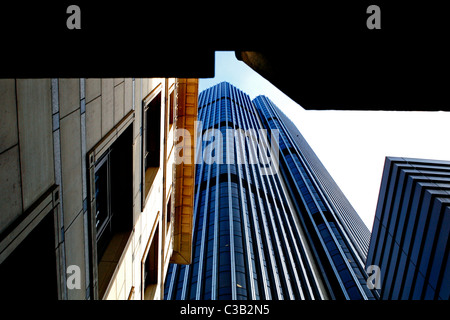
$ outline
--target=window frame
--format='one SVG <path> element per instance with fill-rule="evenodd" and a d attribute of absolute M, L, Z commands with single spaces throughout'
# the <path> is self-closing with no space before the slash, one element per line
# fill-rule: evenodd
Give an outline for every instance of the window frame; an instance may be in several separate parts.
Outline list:
<path fill-rule="evenodd" d="M 135 117 L 134 110 L 131 110 L 91 149 L 86 154 L 88 182 L 89 214 L 89 251 L 90 269 L 91 297 L 95 300 L 101 299 L 109 293 L 111 279 L 107 280 L 108 284 L 104 291 L 99 290 L 102 282 L 99 278 L 99 264 L 102 258 L 98 256 L 98 250 L 96 220 L 96 206 L 95 183 L 95 176 L 96 172 L 106 160 L 106 158 L 111 158 L 111 148 L 122 136 L 127 130 L 131 130 L 131 138 L 132 135 Z M 119 264 L 130 243 L 131 237 L 133 230 L 134 217 L 132 215 L 131 220 L 131 228 L 127 231 L 129 235 L 125 235 L 128 239 L 124 242 L 124 246 L 121 250 L 120 258 L 116 264 Z M 110 183 L 109 197 L 111 197 L 112 188 Z M 133 164 L 134 152 L 132 155 L 131 165 Z M 110 210 L 114 209 L 110 203 Z M 111 172 L 108 172 L 110 179 L 111 177 Z M 132 186 L 134 178 L 131 176 L 132 182 Z M 112 212 L 110 216 L 112 219 Z"/>
<path fill-rule="evenodd" d="M 146 295 L 146 290 L 150 289 L 150 293 L 147 293 L 147 298 L 154 298 L 156 294 L 156 290 L 161 281 L 160 276 L 161 257 L 160 254 L 161 247 L 160 238 L 160 233 L 161 233 L 159 220 L 161 213 L 159 210 L 156 215 L 155 223 L 152 228 L 151 233 L 148 240 L 141 259 L 141 299 L 145 301 Z M 151 257 L 148 255 L 153 255 L 153 266 L 152 264 L 154 274 L 150 275 L 148 270 L 146 270 L 149 266 L 147 260 Z M 147 280 L 148 277 L 156 277 L 149 284 Z"/>
<path fill-rule="evenodd" d="M 159 171 L 162 167 L 162 164 L 165 159 L 161 159 L 161 152 L 159 152 L 159 167 L 152 167 L 155 172 L 153 172 L 153 178 L 147 180 L 151 180 L 151 184 L 148 188 L 148 191 L 146 188 L 146 173 L 150 173 L 146 167 L 146 158 L 148 154 L 147 149 L 147 126 L 148 128 L 147 119 L 147 113 L 146 113 L 149 109 L 152 102 L 160 95 L 161 100 L 160 103 L 160 122 L 161 120 L 161 115 L 163 111 L 164 103 L 164 99 L 163 84 L 159 83 L 147 96 L 143 98 L 142 103 L 141 117 L 142 121 L 141 142 L 141 175 L 141 204 L 142 202 L 141 211 L 143 212 L 150 195 L 154 183 L 153 183 Z M 162 140 L 164 135 L 161 129 L 162 127 L 162 123 L 159 128 L 159 146 L 161 151 Z"/>
<path fill-rule="evenodd" d="M 111 187 L 110 182 L 111 184 L 110 169 L 110 154 L 111 150 L 109 148 L 102 156 L 94 166 L 94 193 L 96 204 L 95 220 L 96 222 L 95 226 L 96 228 L 96 234 L 97 242 L 104 232 L 107 226 L 107 225 L 111 223 L 112 216 L 111 207 Z M 106 197 L 107 217 L 100 227 L 101 228 L 97 228 L 97 206 L 98 208 L 96 193 L 95 177 L 97 173 L 103 165 L 106 165 L 107 174 L 106 179 L 107 179 L 106 186 L 107 188 L 106 193 Z"/>
<path fill-rule="evenodd" d="M 13 255 L 17 250 L 21 250 L 22 243 L 25 243 L 36 229 L 41 226 L 41 222 L 48 218 L 53 220 L 53 235 L 48 236 L 54 238 L 54 247 L 55 259 L 53 262 L 45 261 L 50 263 L 54 263 L 56 277 L 55 282 L 57 287 L 55 295 L 59 299 L 64 299 L 67 290 L 66 283 L 66 275 L 65 270 L 62 270 L 61 266 L 63 262 L 63 255 L 64 245 L 59 245 L 65 241 L 62 237 L 62 233 L 59 227 L 60 222 L 61 202 L 61 191 L 59 185 L 53 184 L 31 205 L 29 209 L 24 212 L 8 227 L 0 234 L 0 265 Z M 6 286 L 3 290 L 9 290 Z M 11 291 L 9 294 L 13 294 Z"/>

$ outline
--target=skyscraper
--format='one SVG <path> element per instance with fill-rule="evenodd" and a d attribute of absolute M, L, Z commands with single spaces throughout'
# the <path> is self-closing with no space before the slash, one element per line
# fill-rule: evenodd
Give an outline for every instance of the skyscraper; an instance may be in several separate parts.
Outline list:
<path fill-rule="evenodd" d="M 386 159 L 367 261 L 365 265 L 378 265 L 380 269 L 380 299 L 405 300 L 409 299 L 418 300 L 448 300 L 450 296 L 449 240 L 450 228 L 450 161 L 445 161 L 388 157 Z"/>
<path fill-rule="evenodd" d="M 192 265 L 170 265 L 165 284 L 165 299 L 374 299 L 372 291 L 367 288 L 367 276 L 364 267 L 370 235 L 369 231 L 296 128 L 268 98 L 260 96 L 252 101 L 248 95 L 225 81 L 200 93 L 198 107 L 198 140 L 194 212 L 193 249 Z"/>

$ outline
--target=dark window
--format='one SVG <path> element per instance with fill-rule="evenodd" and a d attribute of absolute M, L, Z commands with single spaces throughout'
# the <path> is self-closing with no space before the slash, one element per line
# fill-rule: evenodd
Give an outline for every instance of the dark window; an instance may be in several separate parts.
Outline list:
<path fill-rule="evenodd" d="M 94 171 L 95 203 L 95 220 L 97 259 L 98 264 L 99 294 L 101 299 L 112 275 L 113 268 L 104 268 L 103 264 L 118 263 L 129 235 L 132 229 L 133 220 L 132 189 L 132 177 L 133 173 L 132 166 L 133 153 L 132 146 L 132 140 L 133 127 L 131 124 L 105 152 L 100 159 L 96 162 Z M 108 261 L 104 261 L 103 256 L 108 256 Z"/>
<path fill-rule="evenodd" d="M 57 267 L 55 251 L 55 237 L 53 211 L 50 211 L 43 219 L 26 237 L 18 246 L 0 265 L 0 298 L 3 304 L 7 300 L 11 300 L 22 301 L 27 299 L 31 290 L 35 289 L 37 294 L 33 294 L 33 300 L 58 300 L 57 279 Z M 8 305 L 2 305 L 8 309 Z"/>
<path fill-rule="evenodd" d="M 146 132 L 145 155 L 145 168 L 154 167 L 159 167 L 160 163 L 160 147 L 161 109 L 161 93 L 159 93 L 148 105 L 145 109 L 145 120 L 146 124 L 145 128 Z"/>
<path fill-rule="evenodd" d="M 110 165 L 109 150 L 98 163 L 95 169 L 95 188 L 96 210 L 95 214 L 97 241 L 97 253 L 100 260 L 112 236 L 111 223 L 112 214 L 111 211 L 110 194 L 111 190 L 110 181 Z"/>
<path fill-rule="evenodd" d="M 172 125 L 174 121 L 174 116 L 175 100 L 175 93 L 174 95 L 175 90 L 174 90 L 170 93 L 169 98 L 169 125 Z"/>
<path fill-rule="evenodd" d="M 171 223 L 172 215 L 172 201 L 171 194 L 167 203 L 166 212 L 166 232 L 168 231 L 170 223 Z"/>
<path fill-rule="evenodd" d="M 161 124 L 162 95 L 160 91 L 148 104 L 144 106 L 143 123 L 143 171 L 144 175 L 143 188 L 144 191 L 143 196 L 143 204 L 145 204 L 145 200 L 150 189 L 157 172 L 160 165 Z"/>
<path fill-rule="evenodd" d="M 144 284 L 144 294 L 145 300 L 152 300 L 156 291 L 156 288 L 158 280 L 158 269 L 159 235 L 159 225 L 156 229 L 149 248 L 144 264 L 143 280 Z"/>

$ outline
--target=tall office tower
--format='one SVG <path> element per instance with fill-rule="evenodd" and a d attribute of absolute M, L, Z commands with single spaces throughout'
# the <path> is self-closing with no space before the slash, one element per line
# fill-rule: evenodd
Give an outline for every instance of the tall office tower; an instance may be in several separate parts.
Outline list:
<path fill-rule="evenodd" d="M 380 269 L 380 299 L 403 300 L 407 299 L 446 300 L 450 299 L 450 272 L 449 247 L 450 223 L 450 161 L 443 161 L 388 157 L 386 159 L 367 261 L 365 265 L 377 265 Z"/>
<path fill-rule="evenodd" d="M 198 106 L 199 134 L 197 154 L 193 241 L 193 257 L 191 265 L 170 265 L 165 284 L 165 299 L 344 299 L 375 299 L 372 293 L 367 287 L 364 265 L 370 233 L 338 188 L 302 136 L 270 100 L 261 96 L 252 101 L 247 95 L 225 81 L 200 93 Z"/>

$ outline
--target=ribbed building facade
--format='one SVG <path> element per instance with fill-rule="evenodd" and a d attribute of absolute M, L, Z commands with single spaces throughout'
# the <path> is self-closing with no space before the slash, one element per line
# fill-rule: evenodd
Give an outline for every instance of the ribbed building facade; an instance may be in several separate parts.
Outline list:
<path fill-rule="evenodd" d="M 385 164 L 368 256 L 366 265 L 377 265 L 380 269 L 380 298 L 390 300 L 450 300 L 450 264 L 449 255 L 450 247 L 449 243 L 450 227 L 450 161 L 444 161 L 387 157 Z"/>
<path fill-rule="evenodd" d="M 364 267 L 370 233 L 306 142 L 295 127 L 267 97 L 260 96 L 252 101 L 248 95 L 225 81 L 200 93 L 198 105 L 199 135 L 198 143 L 195 188 L 193 244 L 193 259 L 190 265 L 170 265 L 165 284 L 164 299 L 189 299 L 193 300 L 224 299 L 250 300 L 259 299 L 306 299 L 374 299 L 373 292 L 367 288 Z M 205 161 L 214 141 L 219 147 L 212 152 L 215 162 Z M 263 146 L 268 142 L 272 149 L 257 148 L 251 139 L 256 140 Z M 257 163 L 250 161 L 253 155 L 258 159 Z"/>

